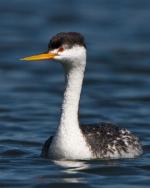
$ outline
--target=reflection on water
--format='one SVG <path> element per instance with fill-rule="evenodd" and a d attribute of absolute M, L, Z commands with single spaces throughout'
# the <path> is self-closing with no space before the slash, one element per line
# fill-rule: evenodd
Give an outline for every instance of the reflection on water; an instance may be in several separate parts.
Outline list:
<path fill-rule="evenodd" d="M 88 183 L 86 179 L 82 174 L 82 176 L 78 176 L 79 171 L 82 170 L 86 169 L 90 167 L 90 164 L 87 163 L 83 161 L 53 161 L 55 165 L 59 165 L 59 166 L 63 167 L 63 172 L 69 176 L 73 176 L 72 175 L 74 176 L 71 178 L 66 177 L 62 180 L 66 183 L 84 183 L 84 184 Z"/>
<path fill-rule="evenodd" d="M 42 0 L 23 1 L 15 0 L 11 1 L 1 0 L 0 14 L 0 105 L 0 187 L 34 187 L 38 188 L 49 187 L 97 187 L 101 186 L 110 187 L 149 187 L 150 165 L 150 141 L 149 137 L 150 119 L 150 62 L 150 26 L 149 22 L 150 16 L 149 12 L 150 6 L 150 2 L 146 0 L 139 0 L 133 1 L 127 0 L 123 2 L 119 0 L 111 1 L 100 0 L 90 1 L 76 0 L 76 1 L 54 0 L 56 1 Z M 86 71 L 81 101 L 80 118 L 81 122 L 86 123 L 97 122 L 106 120 L 117 123 L 121 126 L 127 128 L 136 134 L 141 138 L 144 150 L 143 156 L 130 160 L 113 160 L 107 161 L 103 160 L 89 161 L 52 161 L 40 158 L 41 147 L 44 142 L 54 132 L 58 122 L 62 97 L 64 79 L 61 66 L 53 62 L 29 62 L 20 62 L 19 58 L 47 50 L 47 45 L 50 38 L 55 34 L 62 31 L 77 31 L 82 33 L 86 38 L 88 49 L 88 63 Z"/>
<path fill-rule="evenodd" d="M 65 168 L 69 168 L 72 172 L 72 168 L 73 169 L 79 170 L 88 168 L 90 165 L 91 164 L 89 164 L 84 161 L 68 161 L 70 160 L 64 161 L 60 161 L 62 160 L 58 161 L 54 160 L 54 162 L 53 160 L 54 164 L 58 165 Z"/>

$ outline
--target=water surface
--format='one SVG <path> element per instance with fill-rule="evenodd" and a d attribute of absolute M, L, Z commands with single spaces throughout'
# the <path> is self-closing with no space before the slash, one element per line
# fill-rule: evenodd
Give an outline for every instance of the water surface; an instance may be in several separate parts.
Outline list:
<path fill-rule="evenodd" d="M 89 1 L 79 0 L 74 1 L 56 0 L 39 0 L 25 1 L 15 0 L 11 1 L 5 0 L 1 0 L 0 15 L 0 102 L 0 187 L 33 187 L 37 188 L 50 187 L 103 187 L 113 187 L 117 188 L 124 187 L 149 187 L 150 167 L 150 138 L 149 134 L 150 124 L 150 21 L 150 2 L 147 0 L 126 1 L 122 2 L 118 0 L 110 1 L 101 0 Z M 42 145 L 49 135 L 53 134 L 58 123 L 62 96 L 64 79 L 61 66 L 54 62 L 31 62 L 33 63 L 20 62 L 18 59 L 25 56 L 41 52 L 47 49 L 47 44 L 52 35 L 61 31 L 77 31 L 82 33 L 86 38 L 88 49 L 88 61 L 82 94 L 80 114 L 80 118 L 81 122 L 86 123 L 104 121 L 111 121 L 117 123 L 121 127 L 125 127 L 139 136 L 142 142 L 144 153 L 142 156 L 136 159 L 114 160 L 105 161 L 101 160 L 91 161 L 70 161 L 64 162 L 47 160 L 40 157 L 40 153 Z"/>

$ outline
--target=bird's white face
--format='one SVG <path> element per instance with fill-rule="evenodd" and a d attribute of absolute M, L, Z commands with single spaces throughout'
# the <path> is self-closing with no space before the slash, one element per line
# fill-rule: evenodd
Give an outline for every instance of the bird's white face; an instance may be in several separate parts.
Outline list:
<path fill-rule="evenodd" d="M 52 60 L 52 59 L 57 61 L 61 63 L 63 66 L 67 66 L 72 67 L 85 65 L 86 61 L 86 50 L 84 46 L 76 45 L 73 46 L 69 48 L 69 46 L 65 44 L 66 45 L 63 45 L 58 48 L 51 50 L 50 50 L 46 53 L 36 55 L 27 57 L 22 59 L 23 60 L 29 61 L 46 60 Z"/>
<path fill-rule="evenodd" d="M 57 54 L 54 58 L 56 60 L 65 66 L 78 66 L 84 64 L 85 64 L 86 60 L 86 51 L 85 47 L 78 45 L 74 45 L 74 46 L 70 48 L 66 45 L 63 46 L 58 49 L 53 50 L 48 52 L 48 53 Z"/>

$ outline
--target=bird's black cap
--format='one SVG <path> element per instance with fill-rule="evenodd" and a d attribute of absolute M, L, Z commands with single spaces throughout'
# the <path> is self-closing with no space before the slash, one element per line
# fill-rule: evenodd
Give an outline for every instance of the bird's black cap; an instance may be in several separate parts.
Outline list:
<path fill-rule="evenodd" d="M 57 48 L 61 47 L 61 46 L 66 44 L 70 48 L 75 45 L 77 45 L 84 46 L 86 49 L 86 45 L 84 39 L 84 38 L 80 33 L 74 32 L 63 32 L 56 34 L 50 41 L 48 45 L 49 50 L 57 49 Z"/>

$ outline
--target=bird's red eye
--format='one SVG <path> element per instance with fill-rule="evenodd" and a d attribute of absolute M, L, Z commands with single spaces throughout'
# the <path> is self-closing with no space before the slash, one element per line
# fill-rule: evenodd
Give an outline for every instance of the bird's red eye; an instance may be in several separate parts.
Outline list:
<path fill-rule="evenodd" d="M 62 47 L 61 46 L 58 50 L 58 52 L 60 52 L 64 51 L 64 48 Z"/>

